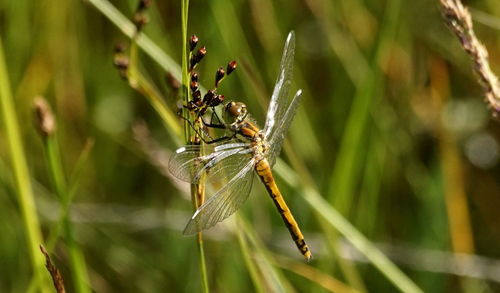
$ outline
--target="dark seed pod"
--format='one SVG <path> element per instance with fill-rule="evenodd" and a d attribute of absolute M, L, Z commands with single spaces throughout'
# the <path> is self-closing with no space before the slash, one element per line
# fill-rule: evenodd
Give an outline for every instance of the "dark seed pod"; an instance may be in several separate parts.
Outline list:
<path fill-rule="evenodd" d="M 221 66 L 217 71 L 215 77 L 215 87 L 217 88 L 219 85 L 221 81 L 224 77 L 225 76 L 225 72 L 223 68 Z"/>
<path fill-rule="evenodd" d="M 199 99 L 197 100 L 194 101 L 194 102 L 197 107 L 200 108 L 202 107 L 204 103 Z"/>
<path fill-rule="evenodd" d="M 199 87 L 199 86 L 198 82 L 194 81 L 191 81 L 190 86 L 190 88 L 193 93 L 197 91 Z"/>
<path fill-rule="evenodd" d="M 139 2 L 138 9 L 139 10 L 143 10 L 151 6 L 151 0 L 142 0 Z"/>
<path fill-rule="evenodd" d="M 120 42 L 116 44 L 114 48 L 114 52 L 117 53 L 124 53 L 127 48 L 127 46 L 122 42 Z"/>
<path fill-rule="evenodd" d="M 205 55 L 206 55 L 207 51 L 205 46 L 201 47 L 198 51 L 196 55 L 196 57 L 198 61 L 198 63 L 202 60 Z"/>
<path fill-rule="evenodd" d="M 190 38 L 189 43 L 190 52 L 192 52 L 195 48 L 199 40 L 197 36 L 196 35 L 192 35 Z"/>
<path fill-rule="evenodd" d="M 120 54 L 116 54 L 114 59 L 113 62 L 115 66 L 118 70 L 120 75 L 123 79 L 127 79 L 127 73 L 129 65 L 129 59 L 125 56 L 124 55 L 119 53 Z"/>
<path fill-rule="evenodd" d="M 195 109 L 196 107 L 193 101 L 189 101 L 185 107 L 186 108 L 191 111 Z"/>
<path fill-rule="evenodd" d="M 233 60 L 234 61 L 229 62 L 227 66 L 227 75 L 231 74 L 236 68 L 237 66 L 237 62 Z"/>
<path fill-rule="evenodd" d="M 190 65 L 189 70 L 192 71 L 196 66 L 203 58 L 206 54 L 207 53 L 206 48 L 205 46 L 204 46 L 200 48 L 197 53 L 190 57 Z"/>
<path fill-rule="evenodd" d="M 223 103 L 225 97 L 223 96 L 225 95 L 219 95 L 215 96 L 212 100 L 209 105 L 211 107 L 215 107 Z"/>
<path fill-rule="evenodd" d="M 198 62 L 196 60 L 196 56 L 194 56 L 189 60 L 190 62 L 189 71 L 192 71 L 196 66 Z"/>
<path fill-rule="evenodd" d="M 207 104 L 208 105 L 210 104 L 215 97 L 216 95 L 214 90 L 208 90 L 204 97 L 203 98 L 203 103 Z"/>
<path fill-rule="evenodd" d="M 201 101 L 201 92 L 198 90 L 197 90 L 193 92 L 193 101 Z"/>
<path fill-rule="evenodd" d="M 140 12 L 136 12 L 133 18 L 133 19 L 137 29 L 138 30 L 140 31 L 149 21 L 148 17 L 144 14 Z"/>
<path fill-rule="evenodd" d="M 121 55 L 117 55 L 114 59 L 114 64 L 117 68 L 121 70 L 126 69 L 128 68 L 129 64 L 129 59 L 126 57 Z"/>
<path fill-rule="evenodd" d="M 192 72 L 191 75 L 191 82 L 198 82 L 199 78 L 199 77 L 197 72 Z"/>

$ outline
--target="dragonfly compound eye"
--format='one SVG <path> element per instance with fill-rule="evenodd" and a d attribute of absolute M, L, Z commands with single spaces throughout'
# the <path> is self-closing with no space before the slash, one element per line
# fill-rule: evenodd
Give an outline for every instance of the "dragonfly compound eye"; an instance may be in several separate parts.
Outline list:
<path fill-rule="evenodd" d="M 247 114 L 247 108 L 245 104 L 241 103 L 239 103 L 240 105 L 239 114 L 239 118 L 240 120 L 244 120 L 246 118 Z"/>
<path fill-rule="evenodd" d="M 246 105 L 240 102 L 232 102 L 228 103 L 225 110 L 227 114 L 234 118 L 243 118 L 245 117 L 247 112 Z"/>
<path fill-rule="evenodd" d="M 246 115 L 246 107 L 243 103 L 237 102 L 230 102 L 226 104 L 224 111 L 224 119 L 227 123 L 231 123 L 235 122 L 242 121 Z"/>

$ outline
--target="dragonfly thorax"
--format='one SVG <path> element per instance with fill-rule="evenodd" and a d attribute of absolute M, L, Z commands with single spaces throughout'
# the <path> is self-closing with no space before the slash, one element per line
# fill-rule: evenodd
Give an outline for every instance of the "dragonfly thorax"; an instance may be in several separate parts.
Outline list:
<path fill-rule="evenodd" d="M 267 157 L 270 148 L 266 140 L 265 139 L 263 131 L 258 131 L 252 140 L 253 150 L 253 155 L 257 162 Z"/>
<path fill-rule="evenodd" d="M 267 157 L 268 152 L 270 148 L 265 138 L 264 132 L 258 128 L 258 127 L 250 118 L 248 114 L 246 105 L 241 102 L 230 102 L 225 106 L 224 113 L 224 119 L 228 126 L 229 130 L 237 134 L 241 140 L 251 142 L 253 151 L 254 158 L 259 161 Z"/>

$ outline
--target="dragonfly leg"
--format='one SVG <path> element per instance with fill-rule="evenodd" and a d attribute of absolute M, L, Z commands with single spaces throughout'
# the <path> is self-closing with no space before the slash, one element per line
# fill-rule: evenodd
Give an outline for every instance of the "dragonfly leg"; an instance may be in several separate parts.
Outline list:
<path fill-rule="evenodd" d="M 179 115 L 179 117 L 187 122 L 189 126 L 193 129 L 201 140 L 206 143 L 213 143 L 212 141 L 216 140 L 212 138 L 207 131 L 203 128 L 197 129 L 199 128 L 195 127 L 194 123 L 185 117 L 181 115 Z M 209 139 L 210 140 L 206 140 L 205 137 L 208 137 Z M 201 118 L 203 122 L 203 120 L 201 117 L 200 120 Z"/>
<path fill-rule="evenodd" d="M 203 118 L 204 117 L 200 117 L 204 126 L 217 129 L 226 129 L 226 127 L 221 121 L 216 112 L 214 107 L 212 107 L 212 112 L 210 120 L 210 122 L 206 122 Z M 215 121 L 214 116 L 217 120 L 217 123 L 213 123 L 214 119 Z"/>
<path fill-rule="evenodd" d="M 218 142 L 232 139 L 237 135 L 233 134 L 235 135 L 227 136 L 219 137 L 219 138 L 211 140 L 212 141 L 207 141 L 203 139 L 204 143 L 209 144 L 217 143 Z"/>
<path fill-rule="evenodd" d="M 235 137 L 236 133 L 230 136 L 225 136 L 214 139 L 210 136 L 208 132 L 203 128 L 198 129 L 200 128 L 195 127 L 194 123 L 187 118 L 182 115 L 182 109 L 177 112 L 177 113 L 180 118 L 186 121 L 189 125 L 196 133 L 203 142 L 207 144 L 211 144 L 231 139 Z M 213 119 L 213 115 L 209 124 L 201 116 L 199 118 L 202 122 L 203 126 L 218 129 L 226 129 L 225 125 L 221 123 L 219 124 L 215 124 L 211 123 Z M 214 110 L 212 113 L 215 113 L 215 117 L 217 117 L 217 119 L 220 123 L 220 119 Z M 206 138 L 207 136 L 209 139 L 208 141 Z M 199 131 L 201 130 L 202 132 Z"/>
<path fill-rule="evenodd" d="M 178 108 L 178 111 L 176 112 L 177 116 L 183 119 L 185 119 L 185 117 L 183 115 L 182 111 L 185 107 L 183 104 L 182 108 Z"/>
<path fill-rule="evenodd" d="M 204 125 L 204 126 L 217 129 L 224 129 L 227 127 L 223 124 L 215 124 L 211 123 L 212 121 L 212 117 L 210 123 L 208 123 L 201 117 L 202 122 Z"/>
<path fill-rule="evenodd" d="M 211 123 L 213 122 L 214 118 L 214 116 L 217 120 L 218 125 L 224 125 L 224 124 L 220 118 L 219 117 L 215 109 L 215 107 L 212 107 L 212 112 Z"/>

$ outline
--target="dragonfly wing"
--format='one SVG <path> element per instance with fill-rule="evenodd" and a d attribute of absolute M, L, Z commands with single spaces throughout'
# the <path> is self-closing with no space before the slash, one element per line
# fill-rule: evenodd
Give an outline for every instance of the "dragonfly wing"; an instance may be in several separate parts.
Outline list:
<path fill-rule="evenodd" d="M 199 171 L 197 172 L 200 174 L 204 174 L 207 176 L 205 178 L 206 182 L 217 182 L 226 183 L 232 178 L 251 160 L 252 156 L 252 149 L 246 148 L 240 148 L 238 149 L 228 150 L 223 152 L 216 158 L 212 160 Z"/>
<path fill-rule="evenodd" d="M 228 217 L 238 210 L 247 199 L 251 189 L 253 178 L 253 169 L 256 161 L 252 159 L 225 185 L 220 189 L 201 206 L 194 214 L 184 230 L 183 234 L 188 235 L 196 233 L 209 228 Z"/>
<path fill-rule="evenodd" d="M 280 121 L 278 121 L 278 124 L 274 131 L 272 132 L 270 137 L 265 139 L 269 142 L 270 148 L 267 159 L 272 167 L 275 162 L 276 158 L 279 154 L 281 150 L 284 138 L 292 122 L 295 115 L 297 109 L 300 103 L 302 91 L 300 89 L 295 95 L 286 112 Z"/>
<path fill-rule="evenodd" d="M 219 174 L 223 171 L 231 172 L 226 168 L 234 169 L 236 163 L 234 159 L 228 160 L 231 156 L 248 153 L 248 144 L 246 143 L 232 141 L 219 144 L 209 145 L 187 145 L 180 148 L 170 157 L 169 164 L 169 170 L 172 175 L 184 181 L 192 183 L 197 183 L 203 174 L 209 175 L 214 173 Z M 230 164 L 224 164 L 227 160 Z M 239 157 L 240 161 L 244 158 Z M 214 176 L 210 176 L 209 177 L 214 178 Z"/>
<path fill-rule="evenodd" d="M 288 36 L 285 45 L 280 65 L 280 69 L 279 73 L 268 109 L 264 131 L 265 135 L 269 136 L 272 130 L 276 128 L 284 114 L 285 108 L 283 107 L 287 104 L 292 77 L 293 69 L 293 63 L 295 47 L 295 36 L 293 31 L 291 31 Z"/>

